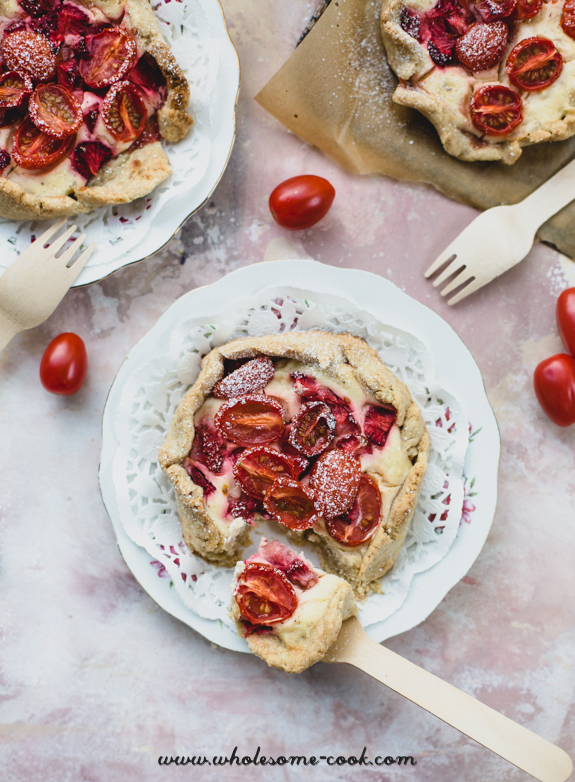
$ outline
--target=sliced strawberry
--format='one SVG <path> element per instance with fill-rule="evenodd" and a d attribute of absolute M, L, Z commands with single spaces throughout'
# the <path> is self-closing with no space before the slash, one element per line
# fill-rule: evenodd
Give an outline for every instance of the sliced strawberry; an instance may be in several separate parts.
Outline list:
<path fill-rule="evenodd" d="M 29 23 L 29 28 L 35 32 L 43 35 L 47 37 L 56 30 L 58 19 L 56 12 L 51 12 L 53 13 L 46 14 L 36 19 L 32 19 Z"/>
<path fill-rule="evenodd" d="M 242 492 L 239 499 L 230 499 L 228 503 L 227 514 L 235 518 L 242 518 L 249 523 L 253 522 L 256 512 L 261 516 L 267 516 L 262 502 L 243 492 Z"/>
<path fill-rule="evenodd" d="M 309 564 L 305 560 L 279 541 L 267 541 L 267 539 L 263 538 L 258 551 L 258 555 L 262 557 L 272 565 L 282 571 L 290 581 L 305 590 L 315 585 L 319 580 L 317 576 Z"/>
<path fill-rule="evenodd" d="M 420 41 L 421 21 L 420 16 L 418 13 L 411 9 L 404 7 L 401 12 L 400 23 L 401 28 L 416 40 Z"/>
<path fill-rule="evenodd" d="M 372 453 L 373 449 L 372 445 L 368 442 L 367 438 L 360 434 L 354 433 L 341 438 L 337 441 L 336 446 L 349 453 L 358 457 L 364 454 Z"/>
<path fill-rule="evenodd" d="M 72 156 L 71 161 L 74 168 L 87 180 L 97 173 L 104 164 L 112 158 L 112 150 L 100 141 L 86 141 L 77 145 Z"/>
<path fill-rule="evenodd" d="M 331 518 L 346 513 L 353 504 L 357 493 L 361 476 L 361 468 L 359 460 L 354 456 L 336 448 L 323 454 L 316 463 L 310 475 L 310 484 L 313 490 L 315 504 L 318 510 L 324 518 Z"/>
<path fill-rule="evenodd" d="M 299 372 L 293 372 L 290 376 L 294 382 L 294 391 L 307 400 L 324 402 L 330 409 L 336 421 L 335 436 L 345 433 L 353 420 L 349 400 L 341 397 L 331 390 L 319 384 L 316 379 Z"/>
<path fill-rule="evenodd" d="M 367 438 L 376 445 L 381 447 L 385 444 L 389 431 L 395 423 L 397 416 L 397 411 L 391 405 L 379 406 L 370 406 L 366 409 L 363 429 Z"/>
<path fill-rule="evenodd" d="M 19 4 L 26 13 L 33 18 L 37 18 L 55 10 L 56 7 L 60 4 L 60 0 L 19 0 Z"/>
<path fill-rule="evenodd" d="M 56 32 L 62 36 L 71 35 L 80 36 L 84 33 L 90 22 L 89 17 L 81 9 L 74 5 L 66 4 L 60 7 L 57 12 L 57 23 Z"/>
<path fill-rule="evenodd" d="M 205 499 L 215 492 L 215 488 L 213 485 L 207 478 L 200 469 L 194 465 L 187 458 L 184 462 L 184 467 L 194 483 L 203 489 Z"/>
<path fill-rule="evenodd" d="M 275 371 L 273 362 L 266 356 L 260 356 L 247 362 L 219 381 L 213 389 L 212 394 L 217 399 L 229 399 L 242 397 L 248 394 L 253 394 L 263 389 L 272 379 Z"/>
<path fill-rule="evenodd" d="M 142 133 L 131 146 L 130 150 L 138 149 L 150 143 L 160 140 L 160 135 L 157 117 L 154 113 L 146 121 L 144 129 Z"/>
<path fill-rule="evenodd" d="M 10 154 L 6 150 L 2 149 L 0 152 L 0 170 L 3 170 L 10 164 L 11 158 Z"/>
<path fill-rule="evenodd" d="M 57 78 L 58 84 L 66 87 L 70 90 L 73 90 L 79 81 L 80 75 L 77 63 L 72 59 L 58 63 L 57 69 Z"/>

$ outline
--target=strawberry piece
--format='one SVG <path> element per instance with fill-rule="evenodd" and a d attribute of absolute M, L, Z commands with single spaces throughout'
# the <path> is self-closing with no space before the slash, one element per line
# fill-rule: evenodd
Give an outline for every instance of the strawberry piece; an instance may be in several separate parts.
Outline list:
<path fill-rule="evenodd" d="M 235 518 L 242 517 L 247 523 L 252 523 L 256 513 L 266 518 L 269 518 L 265 511 L 262 502 L 242 492 L 239 499 L 230 499 L 228 503 L 227 514 Z"/>
<path fill-rule="evenodd" d="M 259 545 L 258 555 L 262 557 L 270 564 L 282 571 L 290 581 L 305 590 L 315 585 L 319 580 L 312 567 L 303 556 L 299 556 L 289 548 L 278 541 L 268 541 L 264 537 Z"/>
<path fill-rule="evenodd" d="M 93 109 L 84 114 L 84 122 L 91 134 L 93 132 L 99 115 L 99 111 L 97 109 Z"/>
<path fill-rule="evenodd" d="M 351 413 L 351 408 L 349 400 L 340 397 L 333 391 L 319 384 L 315 378 L 307 376 L 299 372 L 293 372 L 290 376 L 294 382 L 294 390 L 305 399 L 312 401 L 320 401 L 326 404 L 330 409 L 336 421 L 335 435 L 339 436 L 352 430 L 355 423 Z"/>
<path fill-rule="evenodd" d="M 112 150 L 100 141 L 86 141 L 77 145 L 71 158 L 72 166 L 87 180 L 97 173 L 104 164 L 112 158 Z"/>
<path fill-rule="evenodd" d="M 186 459 L 184 462 L 184 467 L 194 483 L 203 489 L 204 494 L 204 498 L 209 497 L 216 489 L 199 468 L 192 464 L 190 460 Z"/>
<path fill-rule="evenodd" d="M 27 14 L 33 18 L 38 18 L 50 12 L 54 11 L 56 7 L 60 4 L 60 0 L 19 0 L 19 4 L 25 12 Z"/>
<path fill-rule="evenodd" d="M 164 76 L 155 59 L 146 52 L 138 60 L 128 74 L 127 78 L 146 92 L 154 92 L 158 93 L 166 88 L 166 81 Z"/>
<path fill-rule="evenodd" d="M 90 22 L 89 17 L 80 9 L 76 6 L 67 4 L 60 7 L 57 13 L 57 23 L 56 32 L 62 36 L 71 35 L 80 36 L 84 33 Z"/>
<path fill-rule="evenodd" d="M 226 452 L 226 443 L 218 432 L 206 424 L 199 424 L 196 429 L 190 457 L 194 461 L 207 466 L 210 471 L 215 474 L 221 474 Z"/>
<path fill-rule="evenodd" d="M 397 411 L 391 406 L 388 405 L 384 406 L 368 406 L 365 415 L 363 430 L 367 438 L 376 445 L 381 447 L 385 444 L 389 431 L 395 423 L 397 416 Z"/>
<path fill-rule="evenodd" d="M 217 399 L 229 399 L 242 397 L 248 394 L 253 394 L 263 389 L 272 379 L 275 371 L 273 363 L 267 356 L 260 356 L 247 362 L 219 381 L 213 389 L 212 394 Z"/>
<path fill-rule="evenodd" d="M 420 41 L 421 21 L 419 14 L 411 9 L 404 7 L 401 12 L 400 21 L 400 25 L 403 30 L 416 40 Z"/>
<path fill-rule="evenodd" d="M 10 155 L 6 150 L 2 149 L 1 151 L 0 149 L 0 170 L 2 170 L 6 168 L 9 164 L 11 160 L 11 156 Z"/>
<path fill-rule="evenodd" d="M 74 88 L 80 77 L 79 70 L 76 62 L 72 59 L 59 63 L 57 67 L 57 78 L 58 84 L 67 87 L 71 92 Z"/>
<path fill-rule="evenodd" d="M 147 144 L 155 142 L 160 139 L 159 125 L 158 124 L 157 116 L 154 114 L 147 119 L 143 132 L 130 148 L 130 150 L 139 149 Z"/>
<path fill-rule="evenodd" d="M 323 454 L 316 463 L 310 475 L 310 483 L 314 492 L 314 499 L 316 507 L 321 515 L 325 518 L 332 518 L 346 513 L 353 504 L 357 494 L 362 473 L 359 460 L 354 456 L 338 448 Z"/>
<path fill-rule="evenodd" d="M 341 438 L 337 441 L 336 446 L 349 453 L 358 457 L 364 454 L 370 454 L 373 450 L 372 446 L 364 436 L 356 433 Z"/>
<path fill-rule="evenodd" d="M 36 19 L 32 19 L 29 23 L 30 29 L 47 37 L 49 37 L 51 33 L 55 31 L 58 23 L 57 13 L 53 12 L 52 13 L 46 14 Z"/>

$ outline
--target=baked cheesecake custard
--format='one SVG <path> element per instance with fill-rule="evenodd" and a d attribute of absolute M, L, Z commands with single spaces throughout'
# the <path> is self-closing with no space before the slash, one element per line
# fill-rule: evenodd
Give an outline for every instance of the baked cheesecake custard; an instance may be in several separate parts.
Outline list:
<path fill-rule="evenodd" d="M 249 525 L 262 518 L 275 520 L 293 536 L 305 536 L 318 546 L 323 568 L 346 579 L 360 596 L 376 588 L 375 582 L 392 567 L 402 547 L 417 502 L 427 463 L 429 439 L 420 411 L 405 385 L 390 371 L 364 340 L 347 334 L 312 331 L 236 340 L 211 351 L 203 360 L 200 376 L 179 405 L 160 455 L 160 463 L 174 486 L 184 538 L 190 550 L 212 562 L 229 565 L 238 560 Z"/>
<path fill-rule="evenodd" d="M 250 650 L 270 665 L 281 668 L 290 673 L 299 673 L 322 659 L 338 635 L 343 621 L 357 612 L 352 589 L 347 582 L 335 575 L 328 574 L 316 568 L 301 554 L 296 553 L 278 541 L 268 542 L 264 537 L 256 554 L 236 565 L 232 591 L 231 615 L 236 622 L 239 634 L 246 638 Z"/>
<path fill-rule="evenodd" d="M 507 164 L 516 162 L 524 146 L 546 141 L 564 140 L 575 134 L 575 0 L 384 0 L 382 8 L 382 33 L 389 63 L 400 80 L 393 96 L 394 102 L 420 110 L 435 125 L 445 150 L 461 160 L 500 160 Z"/>
<path fill-rule="evenodd" d="M 183 139 L 193 122 L 187 110 L 190 95 L 188 82 L 163 38 L 148 0 L 0 0 L 0 216 L 15 219 L 47 219 L 84 213 L 100 206 L 128 203 L 149 193 L 172 172 L 160 139 L 174 142 Z"/>

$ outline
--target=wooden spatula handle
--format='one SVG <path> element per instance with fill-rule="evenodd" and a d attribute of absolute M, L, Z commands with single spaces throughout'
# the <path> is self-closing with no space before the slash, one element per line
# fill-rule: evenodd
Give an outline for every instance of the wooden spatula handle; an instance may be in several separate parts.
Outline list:
<path fill-rule="evenodd" d="M 572 773 L 573 766 L 570 758 L 563 750 L 444 681 L 368 638 L 359 625 L 359 631 L 349 619 L 343 626 L 333 652 L 328 652 L 328 660 L 343 662 L 353 665 L 425 709 L 542 782 L 565 782 Z"/>
<path fill-rule="evenodd" d="M 0 354 L 4 348 L 21 329 L 0 310 Z"/>

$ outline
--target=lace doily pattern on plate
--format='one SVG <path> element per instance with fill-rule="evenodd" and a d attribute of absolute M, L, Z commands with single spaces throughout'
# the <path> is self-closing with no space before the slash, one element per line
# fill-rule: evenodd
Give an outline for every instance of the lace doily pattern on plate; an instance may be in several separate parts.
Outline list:
<path fill-rule="evenodd" d="M 190 317 L 173 332 L 168 354 L 150 355 L 149 360 L 135 371 L 122 393 L 115 424 L 119 446 L 112 466 L 120 519 L 128 536 L 149 553 L 157 568 L 165 568 L 185 606 L 199 615 L 232 626 L 228 613 L 232 569 L 218 568 L 191 554 L 184 544 L 173 491 L 156 458 L 178 403 L 198 375 L 201 358 L 216 346 L 234 338 L 321 328 L 336 332 L 347 331 L 364 338 L 376 350 L 393 372 L 405 382 L 422 411 L 431 439 L 429 464 L 418 504 L 405 545 L 392 571 L 382 579 L 383 594 L 372 594 L 360 608 L 360 619 L 365 626 L 383 620 L 397 610 L 405 599 L 413 576 L 433 566 L 446 555 L 459 529 L 464 496 L 463 464 L 468 441 L 468 423 L 459 402 L 436 383 L 432 361 L 422 343 L 411 335 L 383 324 L 338 297 L 324 296 L 287 288 L 270 289 L 221 311 L 211 324 Z M 289 542 L 279 525 L 262 521 L 252 538 L 264 534 Z M 305 554 L 317 563 L 315 551 L 310 546 Z M 249 554 L 257 548 L 256 541 L 244 553 Z"/>
<path fill-rule="evenodd" d="M 203 7 L 204 0 L 162 0 L 153 6 L 163 34 L 190 83 L 191 99 L 189 109 L 195 123 L 183 141 L 171 144 L 163 142 L 174 173 L 148 196 L 128 204 L 101 208 L 73 218 L 78 230 L 75 235 L 86 233 L 85 245 L 96 242 L 98 248 L 89 261 L 90 267 L 108 265 L 134 248 L 145 236 L 152 222 L 167 203 L 178 199 L 198 183 L 206 173 L 211 153 L 210 126 L 210 107 L 218 63 L 218 51 L 209 35 L 209 30 Z M 46 229 L 46 225 L 36 221 L 18 222 L 0 219 L 0 239 L 7 251 L 0 261 L 0 268 L 5 268 L 40 234 Z"/>

